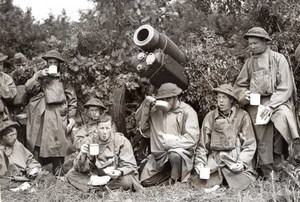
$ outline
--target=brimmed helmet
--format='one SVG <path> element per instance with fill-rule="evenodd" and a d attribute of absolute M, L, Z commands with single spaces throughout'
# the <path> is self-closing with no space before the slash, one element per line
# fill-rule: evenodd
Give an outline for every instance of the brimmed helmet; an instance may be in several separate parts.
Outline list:
<path fill-rule="evenodd" d="M 10 120 L 6 120 L 0 123 L 0 136 L 1 138 L 4 134 L 4 132 L 3 134 L 4 130 L 10 127 L 14 127 L 15 128 L 19 126 L 20 125 L 16 122 L 14 122 Z"/>
<path fill-rule="evenodd" d="M 236 100 L 238 100 L 235 94 L 234 87 L 232 85 L 228 84 L 224 84 L 219 86 L 218 87 L 213 89 L 212 91 L 215 92 L 223 93 L 235 99 Z"/>
<path fill-rule="evenodd" d="M 267 32 L 266 31 L 266 30 L 260 27 L 254 27 L 250 29 L 249 29 L 247 33 L 245 35 L 244 33 L 244 38 L 247 39 L 250 37 L 256 37 L 266 39 L 267 41 L 271 41 L 271 39 Z"/>
<path fill-rule="evenodd" d="M 106 110 L 107 108 L 105 106 L 99 99 L 92 97 L 88 102 L 83 105 L 83 107 L 88 108 L 90 106 L 94 106 L 100 108 L 102 108 Z"/>
<path fill-rule="evenodd" d="M 62 54 L 56 50 L 52 50 L 48 52 L 43 56 L 41 57 L 45 60 L 47 60 L 53 58 L 59 60 L 60 62 L 64 62 L 64 59 L 62 58 Z"/>
<path fill-rule="evenodd" d="M 172 83 L 165 83 L 163 84 L 162 84 L 158 90 L 157 95 L 154 97 L 157 99 L 167 98 L 177 96 L 182 93 L 182 89 L 177 86 L 176 84 Z"/>

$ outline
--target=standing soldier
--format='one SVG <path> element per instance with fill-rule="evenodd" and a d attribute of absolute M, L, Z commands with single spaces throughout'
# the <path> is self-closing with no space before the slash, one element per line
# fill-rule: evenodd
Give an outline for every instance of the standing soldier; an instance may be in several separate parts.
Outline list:
<path fill-rule="evenodd" d="M 15 70 L 11 73 L 11 75 L 13 79 L 16 86 L 17 91 L 17 95 L 15 97 L 11 106 L 10 105 L 11 110 L 10 110 L 13 116 L 13 120 L 19 122 L 21 126 L 17 129 L 18 131 L 18 139 L 25 147 L 26 145 L 26 112 L 27 108 L 26 107 L 28 103 L 28 97 L 25 88 L 25 84 L 28 79 L 32 77 L 34 72 L 32 68 L 28 66 L 28 61 L 26 57 L 21 53 L 17 53 L 14 55 L 13 62 L 13 66 Z"/>
<path fill-rule="evenodd" d="M 0 53 L 0 122 L 2 122 L 4 120 L 9 119 L 10 116 L 9 115 L 8 109 L 6 105 L 6 103 L 11 102 L 15 96 L 17 92 L 16 91 L 16 87 L 14 82 L 12 78 L 7 74 L 3 72 L 3 65 L 8 56 L 4 55 L 5 54 Z"/>
<path fill-rule="evenodd" d="M 67 133 L 70 132 L 75 123 L 75 118 L 77 106 L 77 99 L 74 88 L 69 85 L 64 85 L 61 80 L 61 65 L 64 61 L 61 54 L 55 50 L 51 50 L 45 54 L 42 58 L 47 61 L 47 67 L 44 69 L 36 72 L 33 77 L 28 80 L 25 85 L 27 93 L 31 96 L 28 106 L 27 133 L 27 140 L 28 148 L 35 153 L 38 157 L 39 162 L 44 165 L 52 163 L 52 172 L 57 175 L 60 168 L 64 162 L 64 158 L 67 153 L 67 148 L 68 142 L 67 137 Z"/>
<path fill-rule="evenodd" d="M 269 178 L 272 170 L 275 171 L 275 177 L 278 178 L 278 171 L 282 168 L 283 162 L 283 149 L 284 139 L 290 146 L 293 142 L 297 142 L 299 138 L 294 111 L 294 106 L 292 98 L 292 94 L 294 90 L 293 80 L 291 72 L 287 61 L 283 55 L 277 52 L 272 51 L 266 43 L 271 40 L 267 32 L 263 28 L 255 27 L 249 30 L 243 37 L 247 39 L 252 55 L 245 63 L 236 81 L 236 91 L 239 102 L 245 106 L 251 117 L 253 123 L 258 145 L 258 162 L 265 178 Z M 262 120 L 270 120 L 266 125 L 259 125 L 255 124 L 258 111 L 258 107 L 254 105 L 250 105 L 250 93 L 258 93 L 261 97 L 261 103 L 263 109 L 259 116 Z"/>

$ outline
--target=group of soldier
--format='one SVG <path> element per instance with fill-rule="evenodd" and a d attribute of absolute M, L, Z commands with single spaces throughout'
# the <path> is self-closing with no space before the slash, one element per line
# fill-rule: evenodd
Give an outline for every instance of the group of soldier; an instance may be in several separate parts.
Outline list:
<path fill-rule="evenodd" d="M 211 187 L 215 185 L 222 185 L 241 190 L 245 189 L 257 179 L 259 168 L 261 179 L 266 180 L 273 179 L 280 180 L 280 174 L 287 160 L 300 160 L 298 154 L 300 142 L 295 105 L 295 82 L 286 58 L 281 54 L 270 49 L 268 43 L 271 39 L 266 31 L 259 27 L 254 27 L 243 36 L 248 42 L 252 54 L 241 70 L 234 84 L 223 84 L 211 90 L 216 95 L 217 107 L 206 115 L 200 128 L 196 111 L 180 99 L 183 90 L 174 83 L 165 83 L 160 86 L 155 95 L 147 95 L 135 114 L 138 131 L 144 138 L 150 138 L 149 154 L 138 167 L 130 141 L 123 134 L 119 133 L 105 105 L 98 99 L 92 97 L 85 105 L 88 119 L 87 123 L 74 130 L 77 102 L 77 98 L 73 87 L 62 82 L 60 76 L 60 65 L 65 61 L 57 50 L 48 51 L 42 58 L 47 62 L 47 67 L 34 73 L 27 65 L 27 58 L 19 52 L 14 56 L 13 63 L 15 70 L 11 75 L 0 72 L 0 122 L 0 176 L 25 176 L 29 179 L 38 176 L 44 165 L 52 164 L 52 174 L 59 175 L 70 145 L 69 133 L 75 135 L 71 142 L 76 154 L 72 168 L 64 175 L 68 182 L 78 189 L 85 191 L 92 189 L 103 190 L 107 188 L 111 189 L 138 190 L 144 187 L 181 182 L 189 182 L 193 177 L 195 186 L 204 187 Z M 260 96 L 259 106 L 250 104 L 251 96 L 254 92 Z M 20 127 L 18 123 L 22 113 L 26 115 L 26 124 Z M 2 67 L 6 56 L 0 53 L 0 63 Z M 49 66 L 57 66 L 57 72 L 50 71 Z M 257 117 L 265 121 L 262 125 L 257 122 Z M 296 54 L 300 55 L 300 47 L 297 47 Z M 164 105 L 157 105 L 163 101 Z"/>

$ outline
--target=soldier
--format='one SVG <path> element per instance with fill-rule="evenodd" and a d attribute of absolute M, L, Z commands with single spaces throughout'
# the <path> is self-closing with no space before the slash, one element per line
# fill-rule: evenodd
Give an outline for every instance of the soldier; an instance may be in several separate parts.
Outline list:
<path fill-rule="evenodd" d="M 101 117 L 97 126 L 98 130 L 94 133 L 93 138 L 89 139 L 81 145 L 80 151 L 74 162 L 74 168 L 69 171 L 66 176 L 68 181 L 77 188 L 84 191 L 88 191 L 91 189 L 96 188 L 102 185 L 106 185 L 110 189 L 117 189 L 121 188 L 124 190 L 128 190 L 133 189 L 137 190 L 141 188 L 140 185 L 134 177 L 137 172 L 137 167 L 136 162 L 131 144 L 127 138 L 123 136 L 123 134 L 112 131 L 112 117 L 107 115 Z M 96 151 L 92 151 L 92 145 L 96 147 Z"/>
<path fill-rule="evenodd" d="M 196 150 L 195 165 L 196 172 L 201 176 L 202 168 L 206 167 L 210 168 L 211 177 L 207 180 L 200 180 L 200 185 L 207 186 L 222 184 L 224 179 L 225 179 L 230 188 L 242 190 L 246 188 L 255 180 L 256 176 L 252 162 L 256 149 L 256 142 L 251 120 L 249 114 L 241 108 L 234 106 L 234 104 L 237 100 L 232 86 L 228 84 L 224 84 L 212 90 L 217 93 L 217 108 L 206 115 L 202 124 L 201 131 L 201 136 Z"/>
<path fill-rule="evenodd" d="M 297 128 L 292 97 L 294 88 L 292 75 L 287 61 L 283 55 L 277 52 L 272 51 L 267 44 L 271 40 L 267 32 L 263 28 L 255 27 L 249 30 L 243 37 L 247 39 L 252 55 L 245 63 L 236 81 L 236 91 L 240 104 L 244 105 L 251 117 L 253 123 L 258 145 L 257 151 L 258 155 L 258 162 L 265 178 L 270 178 L 271 171 L 274 171 L 276 179 L 278 179 L 277 171 L 281 169 L 283 165 L 283 145 L 285 141 L 290 145 L 294 142 L 299 141 L 299 136 Z M 255 124 L 258 111 L 258 107 L 254 105 L 250 105 L 250 93 L 258 93 L 261 97 L 261 104 L 263 109 L 259 116 L 264 121 L 270 120 L 266 125 L 259 125 Z"/>
<path fill-rule="evenodd" d="M 52 165 L 52 170 L 53 174 L 57 174 L 64 162 L 64 158 L 67 154 L 68 146 L 69 142 L 67 138 L 67 133 L 70 132 L 75 123 L 75 118 L 77 107 L 77 99 L 75 90 L 72 86 L 63 84 L 61 80 L 61 65 L 64 61 L 61 54 L 55 50 L 51 50 L 42 57 L 47 62 L 47 66 L 45 69 L 37 71 L 32 78 L 31 78 L 25 83 L 26 90 L 30 97 L 28 105 L 27 132 L 27 140 L 28 148 L 35 154 L 42 166 L 51 163 Z"/>
<path fill-rule="evenodd" d="M 89 138 L 92 138 L 93 134 L 98 130 L 98 123 L 100 119 L 101 116 L 107 109 L 104 105 L 99 99 L 92 97 L 87 103 L 83 105 L 87 110 L 88 122 L 82 126 L 80 128 L 76 133 L 75 135 L 74 142 L 73 144 L 76 150 L 80 150 L 81 146 L 86 142 L 89 141 Z"/>
<path fill-rule="evenodd" d="M 10 106 L 10 111 L 12 112 L 13 118 L 14 121 L 18 121 L 20 123 L 20 127 L 18 127 L 18 139 L 25 147 L 26 145 L 26 125 L 27 109 L 26 107 L 28 103 L 28 97 L 27 93 L 25 89 L 25 84 L 28 79 L 32 77 L 34 73 L 32 67 L 28 66 L 28 61 L 26 57 L 21 53 L 17 53 L 14 55 L 13 62 L 13 66 L 15 70 L 11 73 L 11 75 L 15 83 L 17 90 L 17 94 L 14 99 L 11 105 Z"/>
<path fill-rule="evenodd" d="M 176 181 L 187 182 L 193 167 L 194 153 L 195 148 L 199 139 L 199 127 L 197 114 L 193 108 L 179 99 L 182 89 L 175 84 L 171 83 L 166 83 L 161 85 L 155 98 L 147 96 L 138 110 L 136 114 L 136 118 L 139 124 L 139 130 L 144 137 L 150 138 L 150 146 L 151 154 L 147 157 L 147 161 L 141 173 L 140 179 L 143 186 L 150 186 L 157 185 L 167 180 L 171 184 L 178 182 Z M 161 100 L 166 102 L 165 107 L 160 108 L 158 104 Z"/>
<path fill-rule="evenodd" d="M 7 120 L 0 123 L 0 166 L 1 164 L 0 171 L 0 176 L 15 177 L 19 177 L 23 176 L 31 178 L 36 177 L 41 170 L 41 166 L 34 158 L 33 154 L 22 145 L 17 139 L 17 129 L 18 123 L 8 120 Z"/>
<path fill-rule="evenodd" d="M 17 93 L 15 84 L 12 78 L 7 74 L 3 72 L 3 65 L 8 56 L 4 55 L 5 54 L 0 53 L 0 122 L 4 120 L 11 119 L 6 103 L 11 102 L 16 95 Z"/>

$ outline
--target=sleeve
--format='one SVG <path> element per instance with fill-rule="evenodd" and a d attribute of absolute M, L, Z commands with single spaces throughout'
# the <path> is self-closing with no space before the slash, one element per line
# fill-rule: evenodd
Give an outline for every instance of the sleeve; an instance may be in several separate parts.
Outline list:
<path fill-rule="evenodd" d="M 135 114 L 135 118 L 138 126 L 138 129 L 140 133 L 143 137 L 148 138 L 150 137 L 150 127 L 149 123 L 150 113 L 150 108 L 146 106 L 146 100 L 144 100 L 141 105 L 137 110 Z"/>
<path fill-rule="evenodd" d="M 212 121 L 209 120 L 211 116 L 208 113 L 204 119 L 202 124 L 201 131 L 200 139 L 196 148 L 195 155 L 195 165 L 199 164 L 200 163 L 204 165 L 205 166 L 207 166 L 208 157 L 209 151 L 209 147 L 211 139 L 211 125 Z"/>
<path fill-rule="evenodd" d="M 79 129 L 74 138 L 74 141 L 73 146 L 74 146 L 76 150 L 80 150 L 80 147 L 84 144 L 89 144 L 91 143 L 93 138 L 92 135 L 88 134 L 87 133 L 87 129 L 86 131 L 85 126 L 83 126 L 83 127 Z"/>
<path fill-rule="evenodd" d="M 42 79 L 44 78 L 42 74 L 42 70 L 37 71 L 35 74 L 34 74 L 32 78 L 28 79 L 26 83 L 25 84 L 25 88 L 28 93 L 34 95 L 38 94 L 42 89 Z"/>
<path fill-rule="evenodd" d="M 69 85 L 67 85 L 67 88 L 65 90 L 65 94 L 67 99 L 68 105 L 68 118 L 75 118 L 77 109 L 77 98 L 75 90 L 73 86 Z"/>
<path fill-rule="evenodd" d="M 240 72 L 237 78 L 234 87 L 235 85 L 235 94 L 237 95 L 239 103 L 243 105 L 249 104 L 249 100 L 246 100 L 245 97 L 246 95 L 249 91 L 250 85 L 250 81 L 251 79 L 250 74 L 248 69 L 248 65 L 250 61 L 251 58 L 247 60 Z"/>
<path fill-rule="evenodd" d="M 3 75 L 4 81 L 1 85 L 0 92 L 1 97 L 6 100 L 11 100 L 16 96 L 17 92 L 15 84 L 11 76 L 4 74 Z"/>
<path fill-rule="evenodd" d="M 241 130 L 239 134 L 239 137 L 241 141 L 241 151 L 239 155 L 239 161 L 242 161 L 245 167 L 248 168 L 251 164 L 251 162 L 254 156 L 256 149 L 257 146 L 254 132 L 252 124 L 250 117 L 248 113 L 244 112 L 245 114 L 242 119 L 242 121 Z"/>
<path fill-rule="evenodd" d="M 274 109 L 275 108 L 289 100 L 292 95 L 293 91 L 293 84 L 291 72 L 287 61 L 283 55 L 282 54 L 278 60 L 278 64 L 276 66 L 276 63 L 274 68 L 278 70 L 273 72 L 276 73 L 275 78 L 276 78 L 275 91 L 271 96 L 270 101 L 265 106 L 269 106 Z"/>
<path fill-rule="evenodd" d="M 35 159 L 32 153 L 23 146 L 24 148 L 25 153 L 29 154 L 28 155 L 26 163 L 26 172 L 27 174 L 30 173 L 31 170 L 35 168 L 41 169 L 41 164 L 36 160 Z"/>
<path fill-rule="evenodd" d="M 124 139 L 123 143 L 120 148 L 119 155 L 119 159 L 118 170 L 122 171 L 123 175 L 126 175 L 134 173 L 137 169 L 136 159 L 135 159 L 131 143 L 130 144 L 129 140 L 124 137 Z"/>
<path fill-rule="evenodd" d="M 87 154 L 83 154 L 82 152 L 79 152 L 76 158 L 75 158 L 73 163 L 74 167 L 75 170 L 80 173 L 86 173 L 91 171 L 92 169 L 92 165 L 91 167 L 92 163 L 90 159 L 89 159 Z"/>
<path fill-rule="evenodd" d="M 186 149 L 195 148 L 197 143 L 199 140 L 200 132 L 198 119 L 196 111 L 191 107 L 189 105 L 184 112 L 184 116 L 185 116 L 183 133 L 182 137 L 179 139 L 178 144 L 179 144 L 181 148 Z"/>

